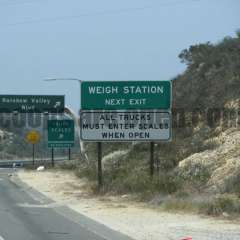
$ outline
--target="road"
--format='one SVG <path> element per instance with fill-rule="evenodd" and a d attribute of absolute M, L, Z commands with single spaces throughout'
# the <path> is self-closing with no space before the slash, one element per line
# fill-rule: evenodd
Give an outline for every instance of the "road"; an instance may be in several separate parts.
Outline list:
<path fill-rule="evenodd" d="M 52 201 L 44 197 L 44 196 L 20 182 L 13 181 L 11 175 L 14 174 L 12 169 L 0 169 L 0 240 L 79 240 L 106 240 L 110 239 L 117 240 L 131 240 L 128 237 L 105 227 L 105 226 L 91 220 L 82 215 L 76 213 L 64 206 L 57 205 Z"/>

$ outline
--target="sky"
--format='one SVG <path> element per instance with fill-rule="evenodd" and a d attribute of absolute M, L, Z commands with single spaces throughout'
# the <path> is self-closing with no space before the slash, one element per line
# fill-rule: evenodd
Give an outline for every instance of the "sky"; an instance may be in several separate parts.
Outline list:
<path fill-rule="evenodd" d="M 240 28 L 240 0 L 123 0 L 119 1 L 103 0 L 0 0 L 0 79 L 1 85 L 0 94 L 58 94 L 66 96 L 66 104 L 77 111 L 79 107 L 79 98 L 80 94 L 78 82 L 66 81 L 44 82 L 45 78 L 76 78 L 84 80 L 168 80 L 183 72 L 186 67 L 178 58 L 179 53 L 191 45 L 208 42 L 217 43 L 226 36 L 235 36 L 236 30 Z"/>

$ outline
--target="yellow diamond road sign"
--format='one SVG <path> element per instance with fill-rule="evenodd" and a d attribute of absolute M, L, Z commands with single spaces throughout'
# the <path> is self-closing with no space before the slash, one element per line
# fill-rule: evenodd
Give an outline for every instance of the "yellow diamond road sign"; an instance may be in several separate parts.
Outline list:
<path fill-rule="evenodd" d="M 39 142 L 40 138 L 40 133 L 34 130 L 32 131 L 31 131 L 27 134 L 26 139 L 27 141 L 33 144 L 37 144 L 35 143 Z"/>

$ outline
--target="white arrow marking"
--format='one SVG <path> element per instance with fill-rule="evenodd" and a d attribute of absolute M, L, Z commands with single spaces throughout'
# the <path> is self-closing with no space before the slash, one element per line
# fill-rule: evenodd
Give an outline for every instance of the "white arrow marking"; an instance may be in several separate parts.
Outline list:
<path fill-rule="evenodd" d="M 61 105 L 61 102 L 56 102 L 55 106 L 53 107 L 56 108 Z"/>
<path fill-rule="evenodd" d="M 63 139 L 64 135 L 62 134 L 60 134 L 59 137 L 59 139 Z"/>

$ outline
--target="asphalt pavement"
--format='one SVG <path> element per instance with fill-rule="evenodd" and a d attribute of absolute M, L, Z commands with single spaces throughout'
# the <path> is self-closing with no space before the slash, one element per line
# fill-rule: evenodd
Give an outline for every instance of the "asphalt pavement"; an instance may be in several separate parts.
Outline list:
<path fill-rule="evenodd" d="M 14 171 L 10 169 L 0 169 L 0 240 L 131 240 L 130 238 L 120 233 L 110 229 L 105 226 L 71 210 L 64 206 L 59 206 L 50 199 L 48 199 L 39 193 L 17 180 L 13 180 Z"/>

